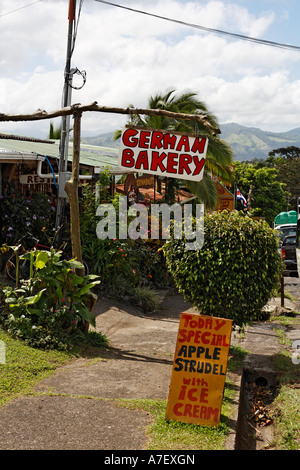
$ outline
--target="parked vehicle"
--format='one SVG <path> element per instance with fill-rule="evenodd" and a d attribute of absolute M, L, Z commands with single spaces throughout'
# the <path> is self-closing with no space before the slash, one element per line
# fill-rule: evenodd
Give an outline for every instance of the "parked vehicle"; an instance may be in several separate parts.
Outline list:
<path fill-rule="evenodd" d="M 274 222 L 274 229 L 278 232 L 279 240 L 279 248 L 281 248 L 284 238 L 289 235 L 293 235 L 296 236 L 297 228 L 297 212 L 295 211 L 291 211 L 287 212 L 282 212 L 275 217 Z"/>
<path fill-rule="evenodd" d="M 296 257 L 297 261 L 298 277 L 300 277 L 300 216 L 299 214 L 297 225 L 296 242 Z M 298 206 L 299 208 L 299 203 Z M 299 202 L 299 199 L 298 200 Z"/>
<path fill-rule="evenodd" d="M 298 271 L 296 247 L 297 241 L 296 233 L 295 235 L 289 235 L 284 238 L 282 243 L 281 250 L 281 256 L 285 263 L 286 270 L 284 275 L 289 276 L 295 277 L 299 277 Z"/>
<path fill-rule="evenodd" d="M 285 237 L 289 236 L 293 236 L 296 237 L 297 229 L 297 224 L 286 224 L 279 226 L 275 227 L 279 234 L 279 247 L 281 248 L 282 245 L 285 238 Z"/>

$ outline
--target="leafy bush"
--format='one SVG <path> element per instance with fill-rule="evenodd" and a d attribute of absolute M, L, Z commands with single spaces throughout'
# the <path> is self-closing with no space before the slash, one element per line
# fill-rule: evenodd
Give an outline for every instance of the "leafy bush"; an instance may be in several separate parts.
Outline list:
<path fill-rule="evenodd" d="M 137 287 L 130 292 L 132 292 L 131 297 L 131 301 L 135 304 L 141 307 L 145 312 L 149 312 L 154 311 L 158 309 L 160 304 L 160 300 L 155 291 L 147 286 L 140 286 L 142 287 Z"/>
<path fill-rule="evenodd" d="M 89 267 L 90 272 L 99 275 L 101 282 L 100 288 L 103 294 L 115 297 L 119 299 L 126 297 L 132 299 L 141 298 L 142 293 L 144 293 L 144 306 L 150 298 L 149 290 L 168 285 L 170 281 L 163 254 L 158 251 L 161 244 L 152 242 L 149 240 L 133 240 L 129 238 L 125 240 L 113 239 L 98 239 L 96 232 L 96 227 L 99 219 L 95 217 L 97 204 L 96 203 L 95 195 L 90 187 L 86 184 L 82 201 L 82 210 L 80 222 L 82 247 L 83 257 Z M 111 202 L 114 206 L 117 214 L 119 209 L 119 200 L 117 195 Z M 138 287 L 147 287 L 147 289 L 134 292 Z M 100 194 L 107 196 L 106 192 L 100 188 Z M 152 299 L 147 308 L 152 308 L 153 302 Z M 107 201 L 101 199 L 100 198 L 99 203 Z M 117 215 L 117 222 L 119 218 Z"/>
<path fill-rule="evenodd" d="M 165 244 L 164 249 L 167 265 L 179 290 L 192 305 L 198 308 L 202 314 L 232 319 L 233 323 L 241 327 L 250 322 L 261 318 L 261 311 L 270 298 L 277 287 L 282 269 L 282 264 L 274 231 L 264 222 L 254 220 L 235 211 L 230 213 L 225 211 L 210 214 L 205 216 L 205 230 L 203 247 L 197 251 L 185 251 L 184 240 L 172 239 Z"/>
<path fill-rule="evenodd" d="M 26 198 L 25 196 L 19 195 L 12 197 L 2 198 L 0 204 L 0 218 L 2 231 L 0 235 L 1 243 L 6 243 L 9 245 L 14 245 L 29 232 L 35 237 L 40 240 L 40 243 L 48 243 L 48 239 L 53 237 L 53 230 L 55 218 L 55 214 L 50 204 L 46 195 L 37 192 L 33 194 L 31 198 Z M 26 246 L 26 248 L 32 248 L 32 246 Z"/>
<path fill-rule="evenodd" d="M 6 287 L 4 291 L 6 304 L 8 308 L 1 317 L 1 324 L 14 335 L 23 339 L 32 346 L 65 349 L 82 329 L 86 321 L 95 326 L 95 318 L 88 308 L 92 288 L 99 283 L 98 277 L 93 275 L 79 276 L 74 271 L 83 266 L 75 260 L 69 260 L 61 259 L 61 253 L 53 250 L 45 251 L 35 250 L 24 255 L 32 265 L 33 276 L 28 280 L 22 280 L 19 288 Z"/>

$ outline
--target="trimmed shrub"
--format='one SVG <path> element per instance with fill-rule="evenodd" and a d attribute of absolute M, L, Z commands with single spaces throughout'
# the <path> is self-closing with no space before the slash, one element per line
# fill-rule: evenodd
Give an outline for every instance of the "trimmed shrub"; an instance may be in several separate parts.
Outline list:
<path fill-rule="evenodd" d="M 282 268 L 282 263 L 278 250 L 278 244 L 273 230 L 264 221 L 256 221 L 236 211 L 229 213 L 225 211 L 210 214 L 205 216 L 204 243 L 202 249 L 195 251 L 185 251 L 185 240 L 170 239 L 164 246 L 167 266 L 171 273 L 178 289 L 193 306 L 198 308 L 201 314 L 232 319 L 234 324 L 241 327 L 254 321 L 262 318 L 262 309 L 267 303 L 278 286 Z"/>

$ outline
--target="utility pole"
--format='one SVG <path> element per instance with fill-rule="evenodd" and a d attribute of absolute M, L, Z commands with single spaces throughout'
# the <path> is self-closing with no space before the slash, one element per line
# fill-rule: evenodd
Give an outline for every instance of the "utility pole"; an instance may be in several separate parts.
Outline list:
<path fill-rule="evenodd" d="M 64 75 L 64 85 L 62 103 L 62 108 L 67 107 L 71 105 L 72 83 L 71 60 L 72 52 L 76 4 L 76 0 L 69 0 L 68 21 L 69 19 L 68 31 L 67 50 L 66 63 Z M 68 157 L 69 132 L 70 130 L 70 115 L 68 116 L 62 116 L 62 129 L 60 143 L 59 174 L 67 171 Z M 64 188 L 61 186 L 65 184 L 65 180 L 59 177 L 59 193 L 58 195 L 55 228 L 57 230 L 61 226 L 63 219 L 66 200 L 63 194 Z M 60 240 L 59 233 L 58 235 L 58 241 Z"/>

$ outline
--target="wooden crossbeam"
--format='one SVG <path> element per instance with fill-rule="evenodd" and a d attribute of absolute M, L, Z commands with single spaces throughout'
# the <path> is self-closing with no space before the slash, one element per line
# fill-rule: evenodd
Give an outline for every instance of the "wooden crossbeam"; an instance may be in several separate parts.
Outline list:
<path fill-rule="evenodd" d="M 161 109 L 125 108 L 100 106 L 96 101 L 88 105 L 76 104 L 53 111 L 49 112 L 40 109 L 31 114 L 8 114 L 0 113 L 0 122 L 15 121 L 13 122 L 24 121 L 33 121 L 51 119 L 62 116 L 73 115 L 76 111 L 81 113 L 86 112 L 98 112 L 120 114 L 136 115 L 163 116 L 171 118 L 199 122 L 203 124 L 208 130 L 210 132 L 215 135 L 220 133 L 220 129 L 212 126 L 207 115 L 205 114 L 197 114 L 177 113 Z"/>

